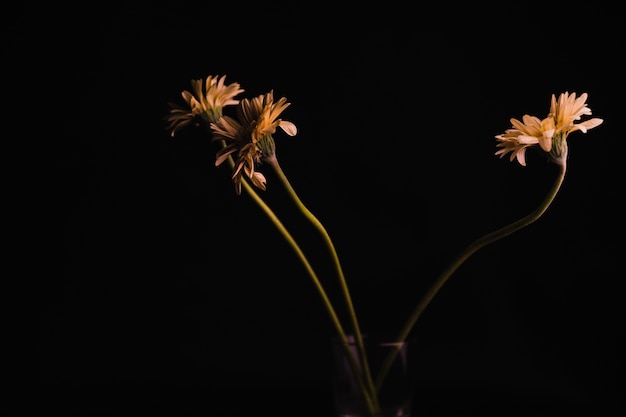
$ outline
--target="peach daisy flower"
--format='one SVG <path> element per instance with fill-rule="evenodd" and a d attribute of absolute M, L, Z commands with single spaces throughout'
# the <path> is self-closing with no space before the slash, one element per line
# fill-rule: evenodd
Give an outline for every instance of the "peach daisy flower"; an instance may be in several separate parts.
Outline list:
<path fill-rule="evenodd" d="M 591 109 L 585 104 L 588 96 L 585 92 L 577 98 L 575 93 L 570 94 L 566 92 L 560 95 L 558 100 L 552 94 L 550 112 L 546 118 L 542 120 L 534 116 L 524 115 L 521 121 L 511 118 L 512 128 L 506 130 L 504 134 L 495 136 L 498 141 L 496 154 L 501 157 L 511 152 L 510 160 L 517 159 L 522 166 L 526 165 L 525 153 L 527 148 L 538 144 L 544 152 L 548 153 L 554 162 L 563 163 L 567 157 L 567 138 L 570 133 L 579 130 L 584 133 L 604 122 L 599 118 L 593 118 L 576 124 L 575 121 L 581 120 L 582 116 L 591 115 Z"/>
<path fill-rule="evenodd" d="M 205 81 L 201 80 L 192 80 L 191 83 L 193 93 L 186 90 L 182 91 L 182 96 L 187 104 L 187 108 L 184 108 L 174 103 L 167 103 L 171 106 L 170 113 L 166 118 L 172 138 L 174 137 L 177 130 L 192 124 L 199 127 L 201 119 L 209 124 L 218 120 L 222 117 L 223 108 L 229 105 L 237 105 L 240 101 L 233 98 L 244 91 L 238 83 L 225 84 L 225 80 L 226 76 L 208 76 Z"/>
<path fill-rule="evenodd" d="M 242 99 L 237 108 L 237 119 L 228 116 L 224 116 L 210 125 L 213 132 L 213 140 L 224 140 L 227 145 L 216 154 L 215 166 L 219 166 L 230 156 L 236 153 L 236 160 L 232 178 L 235 183 L 237 195 L 241 193 L 241 177 L 243 173 L 259 188 L 265 190 L 266 181 L 264 176 L 254 168 L 263 162 L 275 163 L 275 148 L 274 141 L 272 136 L 278 127 L 290 136 L 297 135 L 297 128 L 293 123 L 279 118 L 280 114 L 290 105 L 284 97 L 274 102 L 273 90 L 269 92 L 251 99 Z"/>

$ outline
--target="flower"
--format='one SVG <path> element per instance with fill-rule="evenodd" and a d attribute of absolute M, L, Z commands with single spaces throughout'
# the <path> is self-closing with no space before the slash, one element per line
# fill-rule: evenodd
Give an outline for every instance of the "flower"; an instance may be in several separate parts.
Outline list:
<path fill-rule="evenodd" d="M 577 130 L 585 133 L 590 129 L 600 125 L 604 120 L 595 118 L 577 124 L 573 122 L 579 120 L 584 115 L 591 115 L 591 109 L 585 104 L 588 96 L 586 92 L 576 99 L 576 92 L 570 95 L 566 92 L 560 95 L 558 101 L 553 93 L 551 100 L 551 107 L 548 116 L 542 120 L 534 116 L 524 115 L 521 122 L 516 118 L 509 119 L 514 127 L 506 130 L 504 134 L 500 134 L 495 136 L 498 141 L 496 155 L 502 157 L 510 152 L 510 160 L 517 159 L 522 166 L 526 166 L 525 152 L 528 147 L 539 144 L 542 150 L 548 154 L 552 161 L 562 164 L 567 156 L 567 144 L 566 140 L 569 134 Z"/>
<path fill-rule="evenodd" d="M 290 105 L 284 97 L 274 103 L 273 90 L 268 93 L 251 99 L 243 99 L 237 108 L 237 121 L 227 115 L 210 124 L 213 131 L 213 140 L 223 140 L 227 145 L 217 152 L 215 165 L 219 166 L 233 154 L 237 154 L 234 172 L 232 178 L 235 183 L 237 195 L 241 193 L 241 176 L 244 172 L 256 187 L 265 190 L 266 179 L 263 175 L 255 170 L 255 166 L 265 161 L 272 161 L 275 157 L 275 144 L 272 136 L 278 127 L 291 136 L 295 136 L 298 132 L 294 123 L 277 118 Z"/>
<path fill-rule="evenodd" d="M 215 166 L 219 167 L 227 160 L 233 170 L 232 178 L 237 196 L 244 189 L 282 234 L 304 266 L 322 300 L 343 347 L 353 375 L 359 386 L 362 402 L 371 416 L 378 416 L 382 406 L 379 401 L 379 391 L 402 344 L 406 340 L 420 316 L 445 283 L 466 260 L 483 247 L 518 231 L 539 219 L 554 200 L 565 178 L 567 155 L 567 139 L 570 133 L 580 131 L 584 133 L 602 123 L 603 119 L 595 118 L 579 122 L 583 116 L 592 115 L 586 103 L 587 93 L 581 95 L 562 93 L 558 99 L 552 94 L 549 114 L 543 119 L 525 114 L 521 120 L 510 118 L 513 127 L 496 136 L 496 156 L 502 157 L 510 153 L 510 161 L 517 159 L 522 166 L 526 166 L 526 149 L 536 145 L 559 167 L 559 172 L 543 201 L 529 214 L 477 239 L 460 252 L 434 280 L 410 314 L 398 333 L 392 349 L 375 375 L 370 368 L 357 315 L 354 310 L 348 283 L 332 240 L 323 225 L 308 209 L 298 196 L 279 164 L 273 136 L 279 128 L 290 137 L 297 134 L 296 124 L 279 118 L 289 104 L 284 97 L 275 102 L 273 91 L 250 99 L 244 98 L 239 101 L 233 98 L 242 91 L 237 83 L 226 85 L 223 78 L 210 76 L 206 79 L 204 91 L 200 80 L 192 81 L 195 93 L 182 92 L 189 109 L 174 105 L 167 120 L 171 136 L 180 128 L 203 120 L 208 123 L 212 140 L 222 145 L 216 154 Z M 321 235 L 332 259 L 342 292 L 343 300 L 349 314 L 350 334 L 339 318 L 336 309 L 305 253 L 279 218 L 254 188 L 266 190 L 266 177 L 256 169 L 264 163 L 271 167 L 300 212 L 309 220 Z M 224 107 L 235 104 L 235 117 L 223 114 Z M 254 186 L 249 185 L 246 176 Z"/>
<path fill-rule="evenodd" d="M 186 101 L 188 108 L 184 108 L 175 103 L 170 103 L 170 114 L 165 118 L 168 123 L 168 128 L 171 132 L 171 136 L 174 137 L 177 130 L 185 127 L 191 124 L 198 126 L 201 120 L 210 123 L 221 119 L 224 106 L 235 105 L 240 102 L 234 98 L 243 91 L 238 83 L 234 83 L 226 85 L 225 80 L 226 76 L 208 76 L 203 84 L 202 80 L 192 80 L 191 82 L 193 93 L 186 90 L 182 91 L 182 97 Z"/>

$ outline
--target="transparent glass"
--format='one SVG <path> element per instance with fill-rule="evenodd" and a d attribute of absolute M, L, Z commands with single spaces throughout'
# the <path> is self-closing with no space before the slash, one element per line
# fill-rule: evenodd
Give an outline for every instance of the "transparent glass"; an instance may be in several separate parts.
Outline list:
<path fill-rule="evenodd" d="M 341 417 L 410 417 L 414 390 L 414 383 L 409 366 L 409 358 L 413 343 L 409 341 L 399 344 L 394 342 L 390 336 L 372 334 L 363 336 L 366 356 L 374 383 L 384 366 L 388 369 L 376 395 L 379 407 L 372 412 L 372 408 L 367 406 L 362 388 L 354 374 L 353 369 L 347 357 L 346 346 L 337 338 L 332 338 L 333 368 L 332 386 L 336 416 Z M 349 334 L 347 347 L 357 360 L 359 372 L 363 370 L 363 363 L 354 337 Z M 390 353 L 393 360 L 388 363 Z"/>

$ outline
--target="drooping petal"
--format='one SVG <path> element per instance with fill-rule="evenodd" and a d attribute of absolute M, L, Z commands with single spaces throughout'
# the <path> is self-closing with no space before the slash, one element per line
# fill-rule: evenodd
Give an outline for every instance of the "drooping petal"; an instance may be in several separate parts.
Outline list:
<path fill-rule="evenodd" d="M 279 124 L 279 127 L 286 133 L 290 136 L 295 136 L 297 133 L 297 128 L 294 123 L 287 121 L 281 120 Z"/>

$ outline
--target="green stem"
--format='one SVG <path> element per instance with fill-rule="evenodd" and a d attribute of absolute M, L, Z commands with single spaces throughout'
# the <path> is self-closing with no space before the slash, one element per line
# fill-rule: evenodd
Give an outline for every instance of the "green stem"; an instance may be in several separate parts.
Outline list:
<path fill-rule="evenodd" d="M 420 301 L 413 312 L 412 312 L 397 338 L 398 342 L 404 342 L 417 321 L 427 306 L 450 277 L 470 256 L 485 246 L 501 239 L 529 225 L 541 217 L 553 201 L 557 194 L 564 180 L 566 169 L 566 157 L 563 157 L 560 161 L 555 161 L 559 167 L 559 173 L 556 179 L 545 198 L 535 210 L 526 216 L 512 223 L 486 235 L 476 240 L 458 255 L 438 277 Z M 379 373 L 376 380 L 376 387 L 379 389 L 398 351 L 394 349 L 388 356 Z"/>
<path fill-rule="evenodd" d="M 318 277 L 304 253 L 295 240 L 277 216 L 256 192 L 250 184 L 242 177 L 241 182 L 244 188 L 247 193 L 270 219 L 295 252 L 309 274 L 313 281 L 315 286 L 318 291 L 329 314 L 332 322 L 335 327 L 345 351 L 351 367 L 355 375 L 359 374 L 357 362 L 349 348 L 349 343 L 346 334 L 335 310 Z M 357 378 L 364 396 L 368 409 L 373 415 L 378 409 L 377 403 L 368 390 L 361 378 Z M 232 157 L 228 157 L 228 162 L 231 169 L 234 167 L 234 162 Z M 222 140 L 220 145 L 225 146 L 225 141 Z"/>
<path fill-rule="evenodd" d="M 374 398 L 376 407 L 378 410 L 378 402 L 369 365 L 367 358 L 362 335 L 346 279 L 341 266 L 340 260 L 330 236 L 324 226 L 317 218 L 304 204 L 296 193 L 287 177 L 284 173 L 275 155 L 266 159 L 266 163 L 270 164 L 274 169 L 292 199 L 303 214 L 318 230 L 321 234 L 331 254 L 336 271 L 339 278 L 342 291 L 349 313 L 357 344 L 359 355 L 362 359 L 365 381 Z"/>

